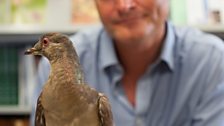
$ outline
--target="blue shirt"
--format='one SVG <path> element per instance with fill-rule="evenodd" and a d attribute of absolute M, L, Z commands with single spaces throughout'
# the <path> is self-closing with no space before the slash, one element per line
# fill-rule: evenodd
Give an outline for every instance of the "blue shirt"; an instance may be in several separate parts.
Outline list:
<path fill-rule="evenodd" d="M 224 45 L 221 39 L 194 29 L 188 28 L 179 28 L 174 26 L 168 22 L 166 35 L 160 56 L 154 64 L 149 66 L 144 75 L 137 81 L 136 96 L 136 105 L 134 108 L 128 101 L 121 84 L 121 80 L 123 73 L 123 69 L 116 55 L 113 42 L 103 27 L 104 26 L 99 26 L 80 31 L 70 38 L 73 41 L 81 62 L 85 75 L 85 79 L 90 86 L 107 95 L 111 103 L 114 121 L 117 126 L 224 126 Z M 43 85 L 47 79 L 49 71 L 49 62 L 45 59 L 40 62 L 38 76 L 38 83 Z M 41 88 L 37 89 L 35 94 L 39 94 Z"/>

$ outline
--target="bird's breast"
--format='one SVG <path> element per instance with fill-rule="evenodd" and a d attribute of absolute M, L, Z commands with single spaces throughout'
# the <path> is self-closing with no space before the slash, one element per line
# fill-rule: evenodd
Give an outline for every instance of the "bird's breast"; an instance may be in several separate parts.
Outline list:
<path fill-rule="evenodd" d="M 43 90 L 42 98 L 43 104 L 45 111 L 48 111 L 48 115 L 46 115 L 47 117 L 52 119 L 55 120 L 66 120 L 69 122 L 73 121 L 73 123 L 77 123 L 78 124 L 82 118 L 89 118 L 89 120 L 97 119 L 98 120 L 97 104 L 97 100 L 98 98 L 97 93 L 87 86 L 85 86 L 69 83 L 64 84 L 60 84 L 53 86 L 49 83 L 47 84 L 46 84 Z"/>

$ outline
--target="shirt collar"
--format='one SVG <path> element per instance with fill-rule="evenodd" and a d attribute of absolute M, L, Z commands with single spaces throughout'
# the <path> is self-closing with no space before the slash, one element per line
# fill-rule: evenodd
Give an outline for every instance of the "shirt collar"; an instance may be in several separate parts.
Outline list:
<path fill-rule="evenodd" d="M 100 66 L 103 70 L 104 69 L 110 66 L 117 65 L 119 64 L 119 62 L 117 58 L 115 50 L 113 41 L 111 40 L 109 36 L 105 30 L 103 30 L 101 35 L 100 37 L 99 50 Z M 165 62 L 172 71 L 174 68 L 174 59 L 173 50 L 175 41 L 173 40 L 175 39 L 174 30 L 172 25 L 170 22 L 166 22 L 166 35 L 164 41 L 164 45 L 163 45 L 161 54 L 159 59 Z"/>
<path fill-rule="evenodd" d="M 172 24 L 170 22 L 166 22 L 166 35 L 164 41 L 164 45 L 163 45 L 160 57 L 160 59 L 166 63 L 167 63 L 168 67 L 172 70 L 174 69 L 174 53 L 173 49 L 174 51 L 175 37 L 174 30 Z"/>
<path fill-rule="evenodd" d="M 117 58 L 115 50 L 113 40 L 112 42 L 111 37 L 109 37 L 108 33 L 104 30 L 103 29 L 101 36 L 100 35 L 99 52 L 100 63 L 99 61 L 100 64 L 101 62 L 100 66 L 103 70 L 104 69 L 110 66 L 119 64 L 119 62 Z"/>

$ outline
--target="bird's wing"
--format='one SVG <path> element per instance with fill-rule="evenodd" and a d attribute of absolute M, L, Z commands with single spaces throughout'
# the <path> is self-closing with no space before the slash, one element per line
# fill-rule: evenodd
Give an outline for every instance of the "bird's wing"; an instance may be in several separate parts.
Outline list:
<path fill-rule="evenodd" d="M 99 126 L 113 126 L 113 116 L 111 110 L 111 109 L 108 98 L 103 94 L 101 93 L 99 93 L 98 105 L 99 113 L 100 123 L 101 125 Z"/>
<path fill-rule="evenodd" d="M 44 114 L 44 110 L 42 105 L 41 102 L 41 93 L 37 101 L 36 113 L 35 118 L 35 126 L 46 126 Z"/>

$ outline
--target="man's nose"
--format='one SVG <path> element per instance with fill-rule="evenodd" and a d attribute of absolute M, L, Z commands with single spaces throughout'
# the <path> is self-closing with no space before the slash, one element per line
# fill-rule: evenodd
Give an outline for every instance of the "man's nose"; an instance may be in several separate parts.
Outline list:
<path fill-rule="evenodd" d="M 130 10 L 134 9 L 136 5 L 135 0 L 117 0 L 116 5 L 119 10 L 119 11 L 124 12 L 130 11 Z"/>

